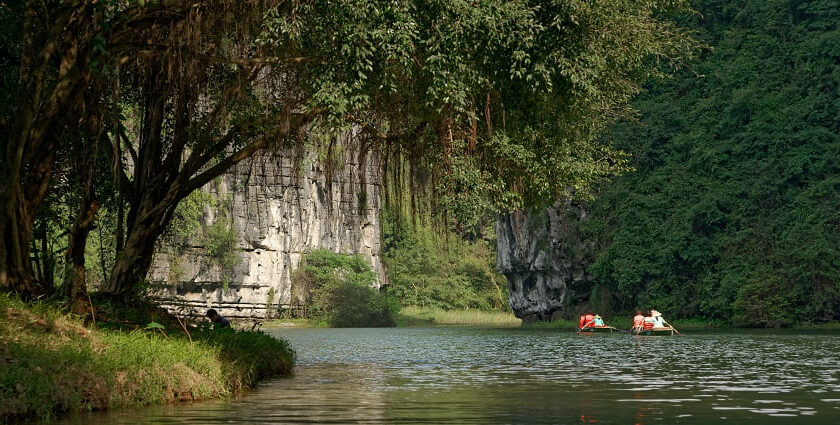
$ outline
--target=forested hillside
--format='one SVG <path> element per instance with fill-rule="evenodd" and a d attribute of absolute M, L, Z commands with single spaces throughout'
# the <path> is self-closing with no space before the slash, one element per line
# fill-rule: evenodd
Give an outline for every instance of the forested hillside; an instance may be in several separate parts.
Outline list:
<path fill-rule="evenodd" d="M 789 323 L 840 319 L 840 58 L 840 0 L 708 0 L 694 4 L 700 14 L 687 18 L 685 24 L 697 30 L 699 38 L 711 47 L 693 66 L 693 72 L 684 72 L 669 81 L 650 84 L 635 104 L 640 111 L 640 122 L 625 122 L 616 126 L 608 137 L 613 146 L 632 154 L 635 171 L 608 183 L 590 206 L 593 219 L 584 225 L 586 233 L 598 240 L 598 254 L 591 268 L 601 289 L 607 289 L 618 310 L 651 306 L 675 316 L 726 319 L 742 324 L 774 326 Z"/>

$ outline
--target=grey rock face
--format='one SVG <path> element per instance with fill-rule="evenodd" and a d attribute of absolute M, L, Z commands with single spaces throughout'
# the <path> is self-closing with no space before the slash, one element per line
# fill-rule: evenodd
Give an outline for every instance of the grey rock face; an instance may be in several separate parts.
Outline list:
<path fill-rule="evenodd" d="M 497 268 L 508 280 L 511 307 L 515 315 L 525 321 L 549 320 L 563 316 L 571 302 L 576 289 L 587 287 L 592 278 L 585 271 L 593 245 L 582 241 L 577 232 L 575 224 L 586 219 L 586 212 L 579 206 L 569 201 L 561 201 L 546 210 L 527 213 L 518 212 L 499 216 L 497 223 Z"/>
<path fill-rule="evenodd" d="M 292 303 L 291 275 L 298 266 L 304 254 L 315 249 L 327 249 L 335 252 L 361 255 L 370 262 L 377 274 L 380 284 L 385 282 L 386 276 L 380 256 L 380 164 L 376 155 L 345 140 L 340 145 L 341 161 L 327 169 L 311 154 L 296 160 L 293 150 L 261 154 L 239 164 L 216 182 L 208 184 L 203 190 L 228 203 L 226 207 L 236 235 L 238 262 L 231 270 L 223 270 L 211 257 L 206 246 L 199 241 L 177 256 L 160 251 L 156 256 L 149 274 L 153 295 L 164 307 L 184 313 L 202 314 L 208 308 L 214 308 L 225 316 L 236 318 L 259 318 L 271 316 Z M 205 228 L 222 215 L 219 210 L 208 207 L 205 213 Z"/>

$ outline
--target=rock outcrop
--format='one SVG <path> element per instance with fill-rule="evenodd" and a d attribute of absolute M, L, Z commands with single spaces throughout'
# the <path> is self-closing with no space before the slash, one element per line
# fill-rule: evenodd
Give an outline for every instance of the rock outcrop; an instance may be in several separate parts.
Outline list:
<path fill-rule="evenodd" d="M 565 315 L 576 292 L 579 296 L 588 287 L 592 277 L 585 272 L 594 245 L 581 240 L 577 231 L 577 224 L 586 220 L 586 212 L 578 205 L 569 201 L 562 201 L 545 210 L 526 213 L 518 212 L 500 216 L 497 221 L 497 268 L 508 280 L 511 307 L 515 315 L 525 321 L 550 320 Z"/>
<path fill-rule="evenodd" d="M 206 207 L 204 229 L 222 216 L 229 218 L 235 233 L 237 262 L 230 270 L 224 270 L 211 256 L 207 245 L 199 240 L 177 255 L 158 251 L 149 275 L 153 295 L 164 307 L 186 313 L 190 310 L 199 314 L 211 307 L 219 310 L 222 315 L 235 318 L 269 317 L 292 304 L 292 274 L 305 254 L 314 249 L 327 249 L 335 252 L 361 255 L 370 262 L 383 284 L 386 278 L 380 255 L 380 163 L 375 154 L 344 140 L 336 145 L 339 160 L 326 167 L 313 152 L 303 156 L 291 149 L 275 153 L 265 153 L 241 163 L 217 181 L 202 189 L 222 201 L 214 208 Z"/>

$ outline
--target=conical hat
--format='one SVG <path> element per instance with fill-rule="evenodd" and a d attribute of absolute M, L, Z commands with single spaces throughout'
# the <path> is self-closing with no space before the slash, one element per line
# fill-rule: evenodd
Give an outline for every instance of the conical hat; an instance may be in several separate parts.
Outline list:
<path fill-rule="evenodd" d="M 655 310 L 652 310 L 651 313 L 651 317 L 661 317 L 662 315 L 661 313 Z"/>

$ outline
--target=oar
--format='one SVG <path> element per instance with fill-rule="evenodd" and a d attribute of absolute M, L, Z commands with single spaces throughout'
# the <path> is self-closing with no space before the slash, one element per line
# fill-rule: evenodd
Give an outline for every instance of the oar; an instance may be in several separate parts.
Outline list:
<path fill-rule="evenodd" d="M 668 322 L 663 320 L 663 322 L 669 326 L 674 331 L 679 335 L 683 335 L 682 333 L 678 331 L 675 327 Z"/>

